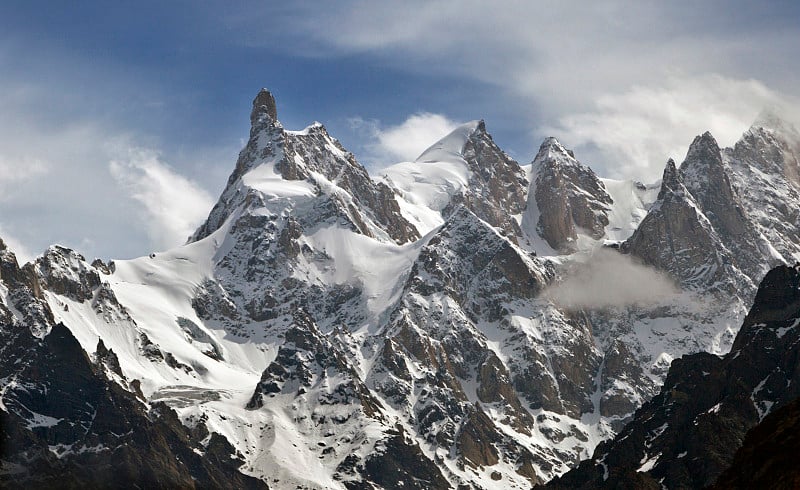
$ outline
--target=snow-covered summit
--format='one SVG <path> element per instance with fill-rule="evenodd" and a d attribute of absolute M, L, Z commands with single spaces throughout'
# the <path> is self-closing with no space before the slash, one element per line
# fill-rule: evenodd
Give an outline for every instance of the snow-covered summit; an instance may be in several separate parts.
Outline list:
<path fill-rule="evenodd" d="M 547 161 L 557 161 L 576 164 L 578 163 L 572 151 L 567 149 L 561 144 L 557 138 L 551 136 L 544 139 L 533 161 L 536 164 L 541 164 Z"/>
<path fill-rule="evenodd" d="M 466 123 L 456 128 L 447 135 L 432 145 L 421 154 L 415 161 L 422 163 L 464 161 L 463 151 L 470 137 L 477 131 L 485 131 L 485 125 L 483 120 L 474 120 Z"/>
<path fill-rule="evenodd" d="M 366 170 L 321 124 L 315 123 L 300 131 L 286 131 L 277 119 L 277 112 L 274 99 L 269 91 L 262 89 L 254 99 L 251 120 L 252 124 L 249 141 L 239 155 L 236 166 L 221 197 L 212 210 L 207 221 L 197 231 L 191 240 L 202 239 L 223 225 L 228 219 L 237 214 L 258 214 L 265 210 L 272 214 L 304 213 L 320 222 L 338 217 L 359 233 L 386 241 L 407 242 L 419 236 L 417 230 L 402 217 L 392 191 L 384 184 L 373 182 Z M 317 218 L 311 216 L 315 211 Z"/>
<path fill-rule="evenodd" d="M 463 204 L 488 223 L 502 230 L 506 235 L 515 239 L 521 234 L 516 218 L 524 209 L 528 183 L 526 176 L 520 165 L 498 147 L 486 129 L 484 122 L 480 120 L 470 122 L 460 126 L 429 148 L 414 162 L 403 162 L 390 167 L 383 171 L 385 181 L 397 190 L 404 216 L 416 225 L 422 235 L 442 224 L 456 205 Z"/>

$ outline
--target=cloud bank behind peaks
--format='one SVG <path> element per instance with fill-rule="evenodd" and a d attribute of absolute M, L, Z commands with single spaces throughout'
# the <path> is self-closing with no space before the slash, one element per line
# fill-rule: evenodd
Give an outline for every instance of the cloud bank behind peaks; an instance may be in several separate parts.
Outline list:
<path fill-rule="evenodd" d="M 125 160 L 114 160 L 109 163 L 109 170 L 114 178 L 139 205 L 138 215 L 143 224 L 152 246 L 158 249 L 167 249 L 183 244 L 207 216 L 214 202 L 210 194 L 204 190 L 196 183 L 178 174 L 167 165 L 159 160 L 156 153 L 148 150 L 132 149 Z"/>
<path fill-rule="evenodd" d="M 678 293 L 678 289 L 672 281 L 663 274 L 651 268 L 636 262 L 633 258 L 613 250 L 601 248 L 594 250 L 587 262 L 575 263 L 564 279 L 546 290 L 544 295 L 559 305 L 576 308 L 592 308 L 621 307 L 636 304 L 643 305 L 660 303 L 668 297 Z"/>
<path fill-rule="evenodd" d="M 757 80 L 733 79 L 714 74 L 700 76 L 671 76 L 661 84 L 634 86 L 622 92 L 603 94 L 596 98 L 592 109 L 562 116 L 556 126 L 543 129 L 545 133 L 558 135 L 562 141 L 566 141 L 583 155 L 589 154 L 589 160 L 604 162 L 601 173 L 616 178 L 656 179 L 660 174 L 668 157 L 681 162 L 689 143 L 697 135 L 709 130 L 722 146 L 729 146 L 736 142 L 765 107 L 780 107 L 790 111 L 794 104 L 789 98 L 771 90 Z"/>

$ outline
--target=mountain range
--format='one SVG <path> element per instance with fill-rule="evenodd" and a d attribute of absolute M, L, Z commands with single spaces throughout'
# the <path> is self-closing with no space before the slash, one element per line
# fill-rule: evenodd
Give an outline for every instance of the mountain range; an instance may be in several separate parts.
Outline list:
<path fill-rule="evenodd" d="M 555 138 L 547 138 L 529 164 L 521 165 L 496 145 L 482 120 L 463 124 L 410 162 L 397 163 L 372 176 L 319 122 L 295 132 L 282 127 L 273 95 L 262 88 L 253 102 L 250 136 L 215 207 L 185 245 L 132 260 L 88 261 L 78 252 L 56 244 L 24 266 L 4 244 L 0 253 L 0 414 L 2 426 L 0 482 L 7 487 L 86 486 L 334 488 L 526 488 L 548 482 L 557 487 L 619 485 L 700 487 L 747 476 L 728 469 L 744 443 L 747 430 L 792 407 L 797 374 L 798 262 L 800 254 L 800 132 L 779 118 L 765 112 L 732 148 L 720 148 L 710 132 L 695 137 L 681 165 L 669 159 L 660 182 L 648 183 L 600 178 Z"/>

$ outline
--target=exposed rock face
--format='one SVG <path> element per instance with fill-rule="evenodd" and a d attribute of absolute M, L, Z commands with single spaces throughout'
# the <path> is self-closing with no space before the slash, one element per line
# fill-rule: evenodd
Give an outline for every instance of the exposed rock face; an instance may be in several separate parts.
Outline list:
<path fill-rule="evenodd" d="M 275 124 L 278 120 L 276 103 L 273 95 L 266 89 L 262 88 L 256 96 L 253 102 L 253 107 L 250 118 L 252 126 L 256 126 L 258 123 L 270 121 Z M 270 118 L 267 120 L 264 118 Z"/>
<path fill-rule="evenodd" d="M 733 461 L 735 452 L 742 444 L 748 429 L 757 425 L 768 414 L 800 396 L 800 342 L 800 269 L 781 266 L 770 271 L 760 285 L 752 308 L 738 334 L 731 352 L 722 358 L 703 353 L 686 356 L 673 362 L 661 392 L 638 410 L 632 422 L 625 427 L 615 439 L 599 445 L 592 459 L 581 463 L 579 467 L 548 485 L 553 488 L 615 488 L 628 482 L 635 472 L 640 482 L 657 488 L 659 484 L 672 488 L 700 488 L 712 484 Z"/>
<path fill-rule="evenodd" d="M 71 249 L 59 246 L 51 246 L 43 256 L 37 259 L 34 265 L 37 275 L 41 279 L 42 287 L 56 294 L 67 296 L 77 301 L 92 299 L 94 290 L 101 285 L 100 275 L 94 267 L 87 264 L 84 257 Z"/>
<path fill-rule="evenodd" d="M 790 489 L 800 487 L 800 474 L 796 462 L 796 455 L 800 449 L 800 398 L 771 413 L 759 424 L 748 432 L 742 445 L 735 454 L 732 464 L 717 480 L 711 489 L 734 489 L 771 488 Z"/>
<path fill-rule="evenodd" d="M 481 120 L 474 131 L 467 140 L 462 150 L 463 155 L 471 174 L 463 200 L 457 199 L 450 204 L 453 210 L 457 204 L 463 204 L 480 218 L 503 231 L 506 236 L 513 240 L 521 234 L 519 226 L 513 216 L 521 213 L 525 208 L 525 200 L 528 184 L 525 174 L 517 162 L 512 159 L 495 144 L 491 136 L 486 130 L 484 122 Z"/>
<path fill-rule="evenodd" d="M 704 214 L 701 206 L 685 186 L 682 176 L 671 159 L 665 169 L 658 199 L 633 235 L 623 246 L 623 250 L 640 258 L 647 264 L 668 272 L 679 280 L 684 287 L 705 290 L 721 287 L 726 294 L 748 289 L 752 283 L 735 267 L 735 258 L 716 231 L 712 223 Z"/>
<path fill-rule="evenodd" d="M 587 333 L 588 326 L 580 319 L 561 315 L 545 303 L 541 304 L 541 331 L 527 331 L 513 320 L 516 309 L 535 298 L 552 275 L 552 267 L 530 256 L 492 229 L 464 206 L 453 212 L 447 222 L 420 253 L 405 286 L 403 297 L 391 317 L 388 330 L 391 340 L 383 343 L 383 350 L 367 381 L 396 409 L 401 411 L 443 458 L 455 448 L 459 464 L 481 468 L 510 468 L 534 482 L 542 480 L 533 465 L 549 473 L 559 466 L 558 458 L 578 458 L 578 454 L 560 450 L 556 453 L 544 446 L 525 447 L 506 435 L 510 432 L 528 435 L 537 430 L 544 438 L 579 440 L 587 435 L 575 426 L 570 433 L 553 429 L 550 423 L 537 424 L 528 410 L 544 409 L 575 416 L 592 408 L 586 393 L 591 390 L 599 360 Z M 514 357 L 500 361 L 495 351 L 498 347 L 504 352 L 514 352 Z"/>
<path fill-rule="evenodd" d="M 251 409 L 261 408 L 264 404 L 264 397 L 272 394 L 286 392 L 290 393 L 305 392 L 322 379 L 339 376 L 344 379 L 338 384 L 329 384 L 327 392 L 320 394 L 317 402 L 324 405 L 335 405 L 340 406 L 355 405 L 365 416 L 381 418 L 381 405 L 363 384 L 342 348 L 333 343 L 321 333 L 308 315 L 300 310 L 295 316 L 294 325 L 284 333 L 285 342 L 279 350 L 276 360 L 271 363 L 264 372 L 247 407 Z"/>
<path fill-rule="evenodd" d="M 554 138 L 547 138 L 542 144 L 532 164 L 535 177 L 535 187 L 528 197 L 528 208 L 533 209 L 534 205 L 538 210 L 538 222 L 522 222 L 524 227 L 541 235 L 554 250 L 565 252 L 574 251 L 576 247 L 575 241 L 579 229 L 595 239 L 601 238 L 609 222 L 607 214 L 613 202 L 602 183 L 591 169 L 580 164 L 574 157 L 571 151 L 567 150 Z M 522 219 L 532 221 L 537 218 L 536 213 L 529 213 Z"/>
<path fill-rule="evenodd" d="M 739 197 L 734 191 L 729 175 L 731 171 L 723 161 L 722 153 L 716 142 L 709 132 L 695 138 L 680 169 L 685 185 L 695 199 L 700 208 L 711 223 L 722 241 L 728 247 L 736 260 L 735 265 L 755 282 L 767 272 L 761 262 L 752 258 L 764 255 L 761 248 L 763 240 L 755 231 L 751 218 L 744 209 Z"/>
<path fill-rule="evenodd" d="M 793 261 L 800 256 L 797 207 L 785 205 L 798 199 L 798 189 L 792 177 L 797 166 L 793 145 L 787 141 L 785 134 L 755 126 L 746 132 L 733 149 L 721 150 L 709 132 L 695 138 L 680 169 L 676 171 L 673 163 L 668 163 L 658 199 L 645 219 L 623 248 L 654 266 L 669 272 L 687 287 L 702 290 L 710 288 L 726 295 L 734 294 L 746 301 L 753 294 L 755 283 L 770 266 Z M 666 245 L 659 249 L 658 244 Z"/>
<path fill-rule="evenodd" d="M 765 237 L 774 250 L 773 255 L 780 255 L 785 261 L 790 263 L 800 258 L 800 211 L 794 203 L 800 201 L 800 135 L 797 130 L 772 117 L 757 121 L 731 149 L 726 149 L 723 156 L 729 164 L 733 176 L 732 183 L 744 206 L 748 210 L 758 232 Z"/>

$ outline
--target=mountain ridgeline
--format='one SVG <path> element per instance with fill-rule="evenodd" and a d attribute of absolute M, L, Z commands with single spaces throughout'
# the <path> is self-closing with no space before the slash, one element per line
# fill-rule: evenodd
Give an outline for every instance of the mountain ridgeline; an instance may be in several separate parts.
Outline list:
<path fill-rule="evenodd" d="M 720 148 L 709 132 L 695 138 L 681 165 L 669 160 L 659 183 L 602 179 L 553 137 L 545 140 L 530 164 L 517 163 L 495 144 L 483 121 L 466 122 L 410 162 L 400 162 L 372 175 L 318 122 L 296 132 L 282 127 L 273 95 L 264 89 L 254 99 L 249 138 L 215 207 L 185 245 L 138 259 L 88 262 L 78 252 L 57 245 L 22 267 L 4 244 L 0 253 L 0 401 L 2 447 L 0 481 L 4 487 L 87 486 L 337 488 L 527 488 L 550 481 L 555 486 L 658 485 L 700 487 L 711 484 L 752 445 L 769 444 L 771 432 L 745 439 L 746 430 L 793 406 L 797 327 L 795 262 L 800 259 L 800 134 L 775 116 L 763 115 L 732 148 Z M 743 481 L 744 476 L 728 470 L 725 481 Z"/>

